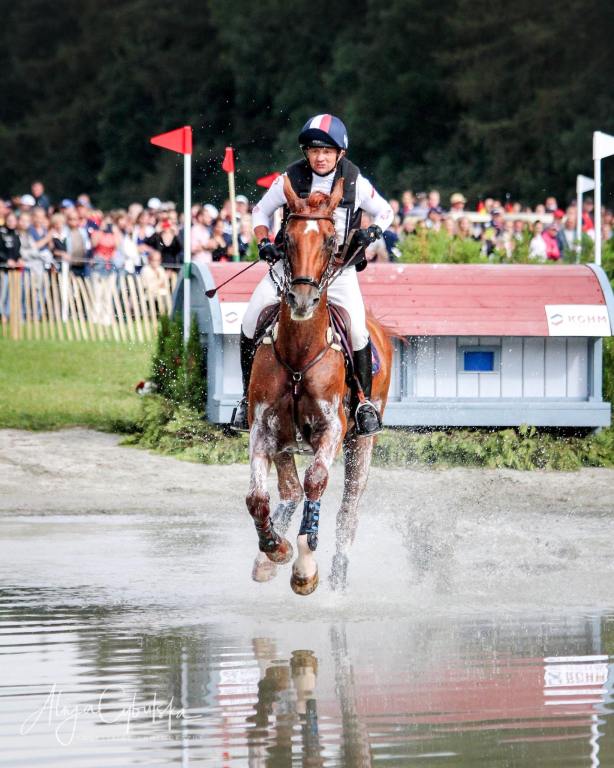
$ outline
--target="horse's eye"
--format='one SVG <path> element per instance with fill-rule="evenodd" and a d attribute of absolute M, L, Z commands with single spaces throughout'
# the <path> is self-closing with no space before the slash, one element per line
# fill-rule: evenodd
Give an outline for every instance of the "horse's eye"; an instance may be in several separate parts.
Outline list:
<path fill-rule="evenodd" d="M 334 248 L 335 242 L 335 238 L 334 236 L 330 236 L 326 239 L 325 243 L 325 247 L 327 250 L 331 250 Z"/>

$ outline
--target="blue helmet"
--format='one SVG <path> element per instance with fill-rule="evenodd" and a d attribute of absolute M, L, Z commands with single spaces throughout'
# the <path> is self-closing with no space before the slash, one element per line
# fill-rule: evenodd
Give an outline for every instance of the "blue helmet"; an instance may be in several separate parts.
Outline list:
<path fill-rule="evenodd" d="M 301 147 L 316 146 L 332 147 L 341 150 L 347 150 L 348 146 L 348 141 L 347 130 L 344 124 L 339 118 L 329 114 L 320 114 L 310 119 L 303 127 L 299 136 L 299 143 Z"/>

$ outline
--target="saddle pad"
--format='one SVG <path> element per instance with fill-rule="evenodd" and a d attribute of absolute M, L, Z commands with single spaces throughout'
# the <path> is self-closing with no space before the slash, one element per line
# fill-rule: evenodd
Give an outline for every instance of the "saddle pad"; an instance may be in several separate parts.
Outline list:
<path fill-rule="evenodd" d="M 344 308 L 333 304 L 329 304 L 329 311 L 332 327 L 341 340 L 341 346 L 349 365 L 349 370 L 353 372 L 353 351 L 350 332 L 351 322 L 349 315 Z M 255 338 L 256 344 L 260 343 L 267 330 L 277 321 L 280 310 L 280 302 L 266 306 L 261 312 L 257 322 Z M 372 371 L 373 375 L 377 374 L 382 366 L 379 352 L 374 344 L 372 344 Z"/>

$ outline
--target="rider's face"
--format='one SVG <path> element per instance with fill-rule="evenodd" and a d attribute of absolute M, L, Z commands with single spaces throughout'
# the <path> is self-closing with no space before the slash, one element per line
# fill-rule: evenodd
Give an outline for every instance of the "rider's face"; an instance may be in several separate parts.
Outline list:
<path fill-rule="evenodd" d="M 309 147 L 306 151 L 308 161 L 313 171 L 321 175 L 329 174 L 334 169 L 337 162 L 338 151 L 336 149 L 327 147 Z"/>

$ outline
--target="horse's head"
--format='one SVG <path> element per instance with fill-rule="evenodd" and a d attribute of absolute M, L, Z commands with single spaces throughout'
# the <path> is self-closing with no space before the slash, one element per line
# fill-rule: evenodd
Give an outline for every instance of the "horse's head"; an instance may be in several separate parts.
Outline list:
<path fill-rule="evenodd" d="M 327 282 L 336 245 L 336 239 L 333 212 L 343 197 L 343 178 L 337 181 L 330 196 L 317 192 L 310 195 L 308 199 L 301 199 L 294 191 L 287 176 L 284 182 L 284 191 L 290 212 L 286 225 L 285 236 L 285 249 L 288 268 L 289 272 L 285 296 L 290 308 L 292 320 L 307 320 L 311 318 Z"/>

